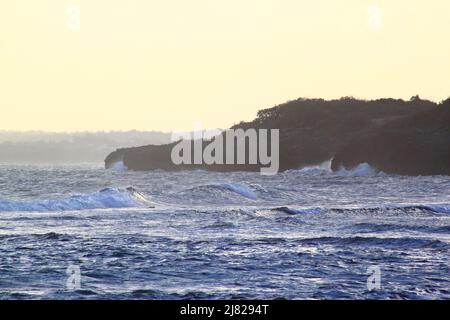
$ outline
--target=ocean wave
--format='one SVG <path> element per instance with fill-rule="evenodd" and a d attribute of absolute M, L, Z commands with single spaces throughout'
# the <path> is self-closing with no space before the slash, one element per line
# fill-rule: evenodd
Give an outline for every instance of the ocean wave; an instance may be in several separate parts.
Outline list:
<path fill-rule="evenodd" d="M 311 214 L 319 214 L 324 212 L 324 209 L 320 208 L 300 208 L 298 209 L 285 206 L 281 207 L 279 207 L 271 209 L 271 211 L 280 212 L 286 213 L 292 215 Z"/>
<path fill-rule="evenodd" d="M 290 174 L 294 173 L 305 174 L 327 174 L 336 176 L 341 177 L 370 177 L 385 176 L 385 173 L 374 168 L 367 163 L 362 163 L 355 167 L 350 169 L 341 168 L 335 171 L 332 170 L 332 159 L 319 164 L 311 166 L 304 167 L 300 169 L 291 170 L 287 170 L 286 173 Z"/>
<path fill-rule="evenodd" d="M 432 226 L 411 224 L 381 223 L 366 223 L 361 223 L 355 224 L 352 228 L 356 229 L 360 233 L 398 232 L 398 231 L 403 232 L 407 231 L 420 232 L 430 234 L 430 233 L 449 234 L 450 232 L 450 225 L 438 226 Z"/>
<path fill-rule="evenodd" d="M 376 213 L 389 212 L 406 213 L 421 212 L 439 214 L 446 214 L 450 213 L 450 204 L 427 204 L 425 205 L 419 204 L 417 205 L 390 205 L 367 207 L 343 208 L 327 208 L 323 207 L 311 208 L 310 207 L 304 208 L 298 208 L 290 206 L 284 206 L 259 210 L 256 212 L 278 212 L 292 215 L 319 214 L 328 212 L 339 213 L 366 213 L 371 214 Z"/>
<path fill-rule="evenodd" d="M 392 212 L 406 213 L 415 212 L 423 212 L 441 214 L 445 214 L 450 213 L 450 204 L 422 204 L 402 205 L 398 205 L 392 204 L 394 205 L 387 205 L 370 207 L 350 208 L 335 208 L 331 210 L 338 212 L 356 212 L 354 211 L 363 212 L 383 212 L 387 211 Z"/>
<path fill-rule="evenodd" d="M 367 163 L 363 163 L 353 168 L 348 170 L 344 168 L 339 169 L 338 171 L 334 172 L 335 175 L 343 177 L 364 177 L 385 176 L 385 172 L 379 171 L 372 167 Z"/>
<path fill-rule="evenodd" d="M 287 170 L 286 172 L 288 173 L 294 171 L 294 172 L 305 173 L 311 174 L 332 173 L 332 169 L 331 168 L 333 159 L 330 159 L 319 164 L 311 166 L 304 167 L 300 169 L 294 170 Z"/>
<path fill-rule="evenodd" d="M 256 199 L 257 195 L 247 186 L 243 184 L 235 183 L 220 183 L 218 184 L 210 184 L 209 186 L 218 188 L 222 188 L 238 194 L 244 197 L 251 199 Z"/>
<path fill-rule="evenodd" d="M 324 236 L 325 237 L 305 238 L 297 241 L 307 245 L 322 245 L 326 244 L 330 245 L 351 246 L 371 246 L 394 247 L 422 248 L 445 249 L 450 248 L 450 244 L 441 240 L 433 239 L 428 239 L 409 237 L 363 237 L 359 236 L 351 237 L 346 237 Z"/>
<path fill-rule="evenodd" d="M 123 159 L 112 164 L 109 169 L 116 172 L 120 172 L 127 171 L 128 169 L 128 167 L 124 164 Z"/>
<path fill-rule="evenodd" d="M 303 246 L 316 246 L 329 245 L 339 247 L 341 248 L 350 246 L 361 247 L 359 246 L 392 248 L 407 248 L 418 249 L 427 248 L 441 250 L 446 250 L 450 249 L 450 243 L 446 241 L 437 239 L 419 238 L 412 236 L 393 237 L 365 236 L 341 236 L 325 235 L 323 236 L 314 236 L 288 239 L 283 237 L 268 237 L 256 238 L 249 240 L 243 239 L 239 239 L 239 242 L 231 241 L 228 245 L 241 245 L 245 246 L 256 245 L 270 245 L 283 246 L 297 244 Z"/>
<path fill-rule="evenodd" d="M 220 196 L 225 198 L 229 198 L 229 193 L 231 193 L 248 199 L 255 200 L 258 198 L 257 194 L 248 186 L 244 184 L 238 183 L 211 183 L 209 184 L 201 185 L 187 190 L 183 192 L 183 196 L 187 196 L 191 197 L 196 196 L 203 195 L 202 198 L 204 198 L 204 194 L 214 195 L 215 197 Z M 219 194 L 216 194 L 218 190 Z"/>
<path fill-rule="evenodd" d="M 429 210 L 438 213 L 449 213 L 450 215 L 450 204 L 435 204 L 431 205 L 426 205 L 425 207 Z"/>
<path fill-rule="evenodd" d="M 0 212 L 44 212 L 67 211 L 71 211 L 91 209 L 129 208 L 140 207 L 149 207 L 152 203 L 146 196 L 132 187 L 125 188 L 127 189 L 107 188 L 91 194 L 77 195 L 59 199 L 50 199 L 30 201 L 4 201 L 0 200 Z"/>

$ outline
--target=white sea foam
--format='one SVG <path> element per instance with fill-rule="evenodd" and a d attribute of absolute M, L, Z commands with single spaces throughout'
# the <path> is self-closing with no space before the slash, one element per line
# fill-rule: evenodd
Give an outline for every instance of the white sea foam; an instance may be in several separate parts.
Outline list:
<path fill-rule="evenodd" d="M 310 173 L 331 173 L 332 171 L 331 167 L 333 159 L 330 159 L 319 164 L 311 166 L 304 167 L 300 169 L 294 170 L 288 170 L 285 172 L 289 173 L 291 172 Z"/>
<path fill-rule="evenodd" d="M 78 195 L 57 199 L 49 199 L 30 201 L 0 201 L 0 212 L 43 212 L 66 211 L 76 210 L 97 209 L 120 208 L 148 207 L 151 203 L 144 195 L 133 188 L 130 187 L 124 190 L 113 188 L 109 188 L 90 194 Z"/>
<path fill-rule="evenodd" d="M 338 170 L 333 172 L 332 167 L 332 163 L 333 159 L 331 159 L 319 164 L 311 166 L 304 167 L 300 169 L 287 170 L 286 173 L 317 174 L 332 174 L 336 176 L 345 177 L 366 177 L 381 176 L 386 174 L 384 172 L 378 171 L 367 163 L 363 163 L 351 169 L 342 168 Z"/>
<path fill-rule="evenodd" d="M 118 161 L 112 164 L 110 168 L 111 170 L 119 172 L 126 171 L 128 170 L 128 168 L 124 163 L 122 160 L 120 161 Z"/>
<path fill-rule="evenodd" d="M 368 164 L 367 163 L 363 163 L 353 168 L 348 170 L 344 168 L 342 168 L 334 173 L 334 174 L 338 176 L 353 177 L 371 177 L 380 175 L 384 175 L 384 173 L 376 170 Z"/>

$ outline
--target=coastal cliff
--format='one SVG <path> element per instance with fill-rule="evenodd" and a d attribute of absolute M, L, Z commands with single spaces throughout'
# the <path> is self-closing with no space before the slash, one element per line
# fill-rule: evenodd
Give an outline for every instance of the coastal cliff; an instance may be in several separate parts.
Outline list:
<path fill-rule="evenodd" d="M 388 173 L 408 175 L 450 175 L 450 98 L 440 104 L 414 97 L 407 101 L 396 99 L 382 99 L 370 101 L 347 98 L 336 100 L 310 99 L 300 99 L 282 104 L 272 108 L 259 111 L 256 118 L 250 122 L 241 122 L 231 129 L 280 129 L 279 161 L 280 171 L 314 165 L 332 159 L 332 169 L 337 170 L 341 168 L 350 169 L 362 163 L 367 163 L 377 170 Z M 174 165 L 171 160 L 171 151 L 175 143 L 164 145 L 151 145 L 140 147 L 119 149 L 109 154 L 105 161 L 106 169 L 118 162 L 122 162 L 130 170 L 177 170 L 200 169 L 218 171 L 257 171 L 259 167 L 252 165 Z"/>

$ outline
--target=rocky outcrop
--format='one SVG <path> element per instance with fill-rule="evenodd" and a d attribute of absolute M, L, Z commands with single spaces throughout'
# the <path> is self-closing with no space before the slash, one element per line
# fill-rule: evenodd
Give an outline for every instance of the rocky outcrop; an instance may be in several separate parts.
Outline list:
<path fill-rule="evenodd" d="M 335 171 L 342 167 L 349 169 L 363 163 L 367 163 L 379 170 L 389 173 L 411 175 L 450 175 L 450 99 L 439 104 L 415 97 L 409 101 L 390 99 L 382 99 L 369 101 L 346 98 L 328 101 L 320 99 L 300 99 L 258 112 L 257 118 L 250 122 L 242 122 L 232 128 L 280 129 L 280 170 L 284 170 L 314 165 L 333 158 L 332 167 Z M 249 165 L 175 165 L 171 160 L 170 154 L 174 144 L 158 146 L 152 145 L 134 148 L 119 149 L 108 156 L 105 161 L 106 168 L 121 160 L 128 168 L 134 170 L 152 170 L 157 169 L 170 170 L 201 169 L 219 171 L 249 170 L 254 171 L 259 170 L 259 166 Z"/>
<path fill-rule="evenodd" d="M 390 121 L 379 128 L 369 128 L 362 134 L 356 137 L 337 150 L 333 161 L 332 168 L 337 169 L 341 167 L 350 168 L 364 162 L 384 172 L 406 175 L 450 175 L 450 104 L 437 106 L 429 110 Z"/>

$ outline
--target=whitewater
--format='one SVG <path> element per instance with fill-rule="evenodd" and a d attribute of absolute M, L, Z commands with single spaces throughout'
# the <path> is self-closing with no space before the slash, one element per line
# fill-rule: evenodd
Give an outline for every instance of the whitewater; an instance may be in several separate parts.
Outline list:
<path fill-rule="evenodd" d="M 164 172 L 132 172 L 121 164 L 108 171 L 98 165 L 24 166 L 0 165 L 0 299 L 423 299 L 450 298 L 450 176 L 426 176 L 410 177 L 384 174 L 364 163 L 351 170 L 331 171 L 329 162 L 318 166 L 288 171 L 270 177 L 248 172 L 221 173 L 198 171 Z M 381 269 L 381 288 L 372 291 L 367 288 L 368 269 L 375 266 Z M 81 288 L 67 287 L 67 268 L 77 266 L 81 272 Z"/>

